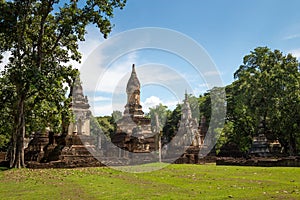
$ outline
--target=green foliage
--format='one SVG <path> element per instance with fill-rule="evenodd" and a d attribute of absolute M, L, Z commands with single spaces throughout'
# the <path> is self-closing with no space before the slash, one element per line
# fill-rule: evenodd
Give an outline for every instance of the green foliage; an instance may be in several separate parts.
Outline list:
<path fill-rule="evenodd" d="M 0 76 L 0 87 L 2 88 L 0 91 L 0 98 L 2 103 L 0 105 L 0 113 L 1 111 L 0 120 L 0 151 L 6 151 L 11 137 L 11 133 L 13 129 L 13 120 L 14 122 L 13 113 L 13 102 L 15 98 L 14 87 L 9 82 L 6 76 L 2 76 L 1 78 Z"/>
<path fill-rule="evenodd" d="M 109 20 L 113 15 L 114 8 L 122 8 L 125 4 L 125 0 L 108 0 L 100 1 L 88 0 L 84 3 L 76 1 L 67 2 L 55 0 L 44 0 L 40 1 L 34 0 L 18 0 L 14 1 L 0 1 L 0 53 L 7 51 L 11 53 L 8 63 L 3 74 L 12 86 L 15 95 L 15 99 L 10 99 L 14 109 L 13 117 L 14 121 L 12 131 L 12 142 L 13 146 L 11 156 L 11 166 L 18 167 L 24 166 L 23 156 L 23 141 L 25 134 L 25 124 L 30 129 L 35 129 L 37 123 L 44 123 L 49 120 L 55 128 L 61 123 L 62 134 L 66 134 L 66 129 L 71 118 L 68 108 L 70 102 L 70 98 L 66 98 L 66 91 L 69 89 L 64 87 L 66 83 L 70 89 L 78 73 L 67 63 L 73 60 L 80 62 L 81 56 L 78 50 L 78 41 L 84 41 L 84 37 L 86 33 L 86 26 L 94 23 L 105 38 L 111 30 L 112 26 Z M 31 120 L 33 124 L 29 125 L 27 120 Z M 55 115 L 61 118 L 53 117 Z"/>
<path fill-rule="evenodd" d="M 170 110 L 168 110 L 168 107 L 160 103 L 160 104 L 152 108 L 149 108 L 150 110 L 148 114 L 150 116 L 151 120 L 151 125 L 154 126 L 156 125 L 155 122 L 156 121 L 155 116 L 156 115 L 158 116 L 158 120 L 160 128 L 160 130 L 163 130 L 164 125 L 165 126 L 168 115 L 170 115 Z"/>
<path fill-rule="evenodd" d="M 211 91 L 206 92 L 203 96 L 196 97 L 191 95 L 188 95 L 188 99 L 192 113 L 192 117 L 197 119 L 200 124 L 200 119 L 201 119 L 203 115 L 206 119 L 206 125 L 208 126 L 210 121 L 211 113 L 211 106 L 212 108 L 211 101 L 211 96 L 210 98 Z M 174 137 L 178 129 L 179 121 L 181 118 L 181 113 L 182 115 L 181 108 L 181 104 L 177 104 L 176 108 L 172 111 L 167 110 L 166 115 L 167 119 L 166 120 L 165 125 L 163 128 L 163 137 L 164 137 L 169 141 Z"/>
<path fill-rule="evenodd" d="M 188 96 L 188 102 L 189 102 L 192 114 L 192 118 L 196 119 L 198 122 L 201 116 L 200 115 L 200 113 L 199 98 L 196 97 L 190 94 Z"/>
<path fill-rule="evenodd" d="M 111 123 L 115 123 L 114 124 L 119 120 L 122 118 L 122 112 L 117 110 L 114 110 L 112 114 Z"/>
<path fill-rule="evenodd" d="M 111 123 L 112 119 L 112 117 L 110 116 L 105 116 L 101 117 L 96 117 L 96 119 L 101 129 L 105 135 L 109 137 L 110 135 L 114 133 L 115 129 L 114 124 Z"/>
<path fill-rule="evenodd" d="M 3 151 L 5 152 L 7 149 L 10 139 L 10 135 L 9 133 L 5 133 L 1 132 L 0 137 L 0 152 Z"/>
<path fill-rule="evenodd" d="M 167 118 L 166 123 L 164 128 L 163 126 L 163 135 L 162 137 L 167 139 L 169 141 L 174 137 L 178 129 L 178 125 L 179 121 L 181 118 L 181 105 L 179 104 L 177 104 L 176 108 L 171 112 L 169 112 Z"/>
<path fill-rule="evenodd" d="M 101 128 L 96 117 L 91 116 L 90 121 L 90 134 L 94 136 L 97 136 L 103 133 Z"/>
<path fill-rule="evenodd" d="M 300 80 L 299 63 L 291 54 L 283 55 L 281 51 L 276 50 L 272 51 L 266 47 L 259 47 L 244 57 L 243 65 L 241 65 L 234 75 L 237 80 L 226 88 L 228 109 L 227 120 L 233 123 L 233 132 L 227 137 L 239 145 L 241 149 L 247 150 L 250 146 L 252 137 L 259 133 L 259 125 L 262 124 L 263 132 L 270 140 L 278 139 L 283 146 L 285 151 L 291 155 L 295 155 L 299 149 L 299 144 L 296 139 L 300 137 L 300 126 L 299 122 L 300 104 Z"/>
<path fill-rule="evenodd" d="M 205 95 L 200 95 L 198 99 L 199 103 L 199 108 L 200 112 L 199 116 L 202 117 L 203 115 L 206 119 L 208 125 L 210 121 L 211 111 L 211 102 L 210 93 L 209 91 L 205 93 L 203 94 Z"/>

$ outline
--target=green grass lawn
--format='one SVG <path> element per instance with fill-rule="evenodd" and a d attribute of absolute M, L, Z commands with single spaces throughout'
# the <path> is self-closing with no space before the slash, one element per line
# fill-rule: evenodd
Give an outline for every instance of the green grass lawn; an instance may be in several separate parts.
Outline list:
<path fill-rule="evenodd" d="M 292 168 L 274 167 L 275 168 L 255 167 L 217 166 L 212 164 L 202 165 L 184 165 L 170 165 L 160 170 L 144 173 L 128 173 L 108 168 L 88 168 L 66 169 L 42 169 L 0 170 L 0 199 L 89 199 L 232 199 L 300 199 L 300 168 Z M 151 167 L 151 165 L 146 165 L 145 167 Z"/>

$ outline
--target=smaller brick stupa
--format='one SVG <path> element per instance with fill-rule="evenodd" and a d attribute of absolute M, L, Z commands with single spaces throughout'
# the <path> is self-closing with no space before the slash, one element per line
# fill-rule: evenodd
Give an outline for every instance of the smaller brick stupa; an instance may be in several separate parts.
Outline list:
<path fill-rule="evenodd" d="M 39 167 L 74 167 L 95 166 L 99 166 L 103 165 L 96 158 L 100 157 L 102 152 L 95 146 L 98 139 L 90 134 L 90 125 L 91 111 L 89 110 L 90 106 L 87 97 L 83 95 L 83 91 L 79 76 L 74 83 L 73 90 L 72 102 L 69 109 L 73 112 L 74 120 L 70 123 L 67 134 L 54 135 L 48 128 L 45 133 L 36 133 L 33 138 L 29 143 L 27 148 L 25 150 L 25 159 L 28 163 L 28 167 L 38 168 Z"/>

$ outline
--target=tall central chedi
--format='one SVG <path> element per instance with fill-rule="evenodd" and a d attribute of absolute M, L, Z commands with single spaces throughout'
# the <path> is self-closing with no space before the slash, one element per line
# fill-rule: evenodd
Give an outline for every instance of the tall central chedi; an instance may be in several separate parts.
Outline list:
<path fill-rule="evenodd" d="M 137 76 L 134 63 L 132 69 L 131 75 L 128 81 L 126 89 L 127 97 L 127 102 L 125 106 L 124 114 L 121 119 L 116 122 L 117 126 L 116 133 L 112 137 L 112 142 L 119 147 L 125 150 L 132 152 L 150 152 L 157 149 L 157 144 L 155 144 L 155 140 L 157 136 L 152 132 L 151 125 L 151 119 L 144 117 L 144 112 L 142 111 L 142 107 L 140 103 L 140 83 Z"/>
<path fill-rule="evenodd" d="M 127 103 L 125 107 L 124 115 L 127 116 L 129 116 L 133 118 L 138 117 L 142 117 L 144 116 L 144 112 L 142 111 L 142 107 L 140 104 L 140 83 L 137 77 L 137 75 L 135 69 L 135 65 L 133 64 L 132 68 L 132 72 L 129 80 L 128 81 L 126 89 L 127 97 Z"/>

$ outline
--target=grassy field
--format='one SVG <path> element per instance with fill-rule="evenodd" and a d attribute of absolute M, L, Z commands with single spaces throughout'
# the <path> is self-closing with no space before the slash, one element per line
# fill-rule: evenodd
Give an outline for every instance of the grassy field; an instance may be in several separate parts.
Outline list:
<path fill-rule="evenodd" d="M 233 199 L 300 199 L 300 168 L 282 168 L 246 167 L 218 166 L 211 164 L 205 165 L 170 165 L 160 170 L 144 173 L 128 173 L 108 168 L 88 168 L 66 169 L 44 169 L 34 170 L 30 169 L 14 170 L 0 170 L 0 199 L 89 199 Z M 147 165 L 146 167 L 151 167 L 151 165 Z"/>

